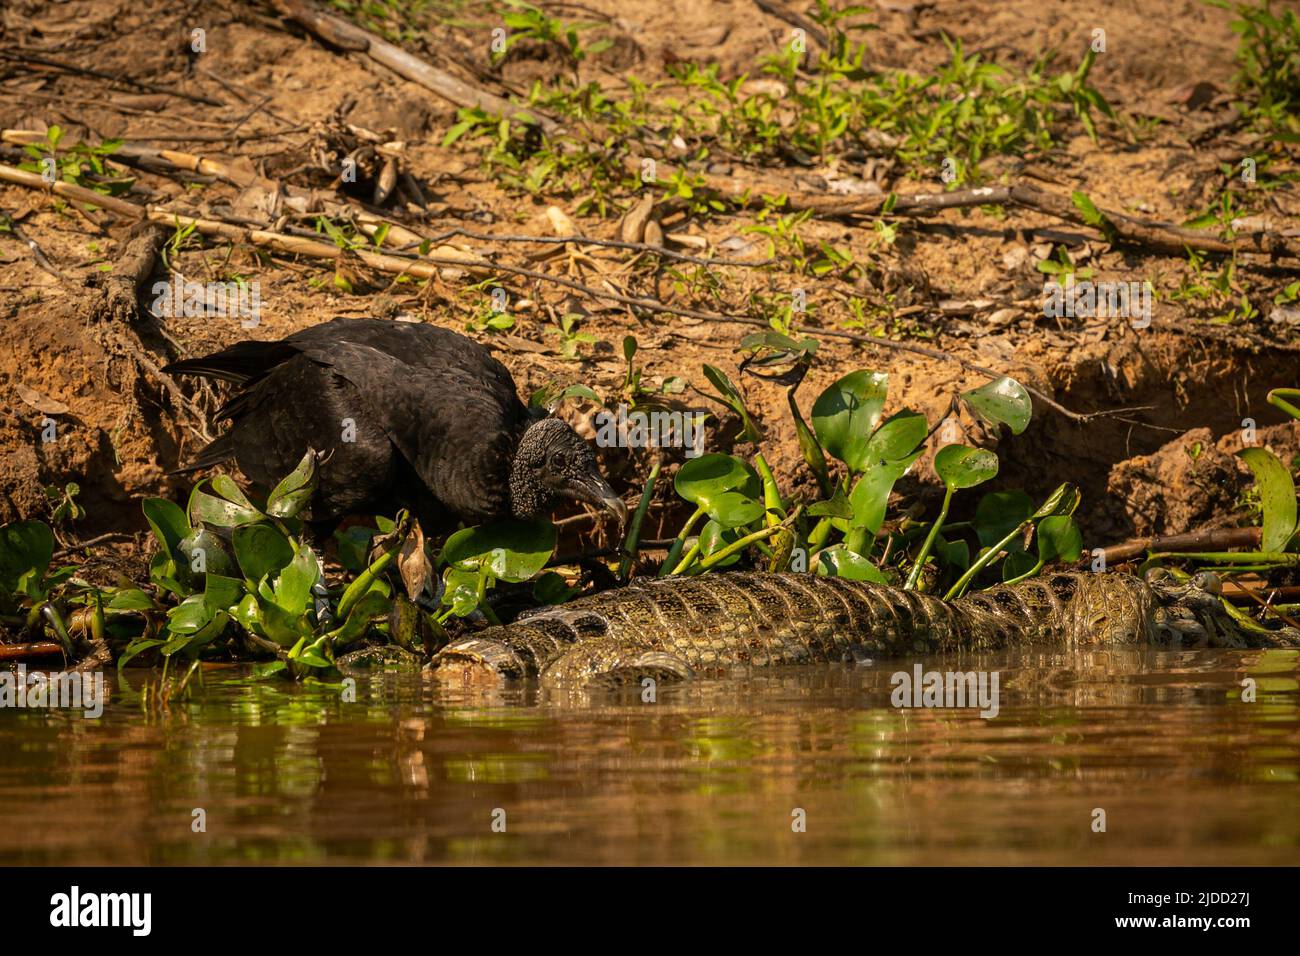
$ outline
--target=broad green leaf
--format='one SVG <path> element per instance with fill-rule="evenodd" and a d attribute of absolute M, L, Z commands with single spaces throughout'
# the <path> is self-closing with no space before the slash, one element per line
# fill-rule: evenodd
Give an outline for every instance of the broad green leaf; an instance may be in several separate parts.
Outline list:
<path fill-rule="evenodd" d="M 226 610 L 238 605 L 246 591 L 242 580 L 213 573 L 209 573 L 206 577 L 204 584 L 204 598 L 213 610 Z"/>
<path fill-rule="evenodd" d="M 316 458 L 315 451 L 309 448 L 293 471 L 276 485 L 267 498 L 266 514 L 280 518 L 289 518 L 295 516 L 308 505 L 317 487 Z"/>
<path fill-rule="evenodd" d="M 168 612 L 168 632 L 179 635 L 191 635 L 197 633 L 213 619 L 216 610 L 207 602 L 205 594 L 195 594 L 190 596 Z"/>
<path fill-rule="evenodd" d="M 230 476 L 223 474 L 218 474 L 211 479 L 210 484 L 220 497 L 243 508 L 257 510 L 253 504 Z"/>
<path fill-rule="evenodd" d="M 0 527 L 0 586 L 10 593 L 28 589 L 23 586 L 29 581 L 32 588 L 44 577 L 52 560 L 55 540 L 52 531 L 43 521 L 22 521 Z"/>
<path fill-rule="evenodd" d="M 1265 551 L 1284 551 L 1296 531 L 1297 519 L 1296 490 L 1289 471 L 1275 455 L 1263 448 L 1247 448 L 1237 454 L 1251 469 L 1254 474 L 1259 492 L 1263 514 L 1261 538 L 1261 548 Z"/>
<path fill-rule="evenodd" d="M 198 491 L 191 496 L 191 518 L 199 522 L 222 528 L 238 527 L 263 520 L 264 516 L 250 505 L 246 506 L 226 499 Z"/>
<path fill-rule="evenodd" d="M 442 604 L 448 606 L 456 616 L 465 617 L 472 613 L 478 605 L 478 572 L 462 570 L 453 565 L 448 567 L 444 573 L 445 590 L 442 599 Z"/>
<path fill-rule="evenodd" d="M 816 573 L 820 575 L 872 582 L 880 584 L 890 584 L 889 580 L 880 569 L 866 559 L 842 545 L 837 545 L 819 553 Z"/>
<path fill-rule="evenodd" d="M 748 497 L 757 498 L 761 493 L 761 484 L 755 471 L 746 463 L 730 455 L 714 453 L 689 460 L 682 465 L 674 481 L 674 486 L 679 495 L 686 500 L 705 507 L 715 498 L 725 492 L 740 492 Z"/>
<path fill-rule="evenodd" d="M 201 528 L 193 531 L 178 543 L 174 556 L 176 562 L 177 578 L 185 583 L 195 584 L 198 575 L 209 573 L 225 575 L 232 574 L 236 570 L 222 539 L 211 531 Z"/>
<path fill-rule="evenodd" d="M 871 436 L 867 443 L 863 461 L 855 470 L 865 470 L 875 464 L 900 461 L 912 455 L 925 439 L 928 433 L 928 423 L 924 415 L 910 410 L 903 410 L 891 416 L 882 423 Z"/>
<path fill-rule="evenodd" d="M 1082 553 L 1083 539 L 1080 531 L 1071 516 L 1051 516 L 1040 521 L 1037 526 L 1037 548 L 1039 557 L 1045 564 L 1058 560 L 1069 562 L 1077 561 Z"/>
<path fill-rule="evenodd" d="M 277 607 L 289 614 L 294 616 L 304 613 L 308 605 L 312 586 L 316 583 L 319 572 L 319 566 L 315 557 L 308 548 L 303 547 L 281 571 L 273 587 L 274 603 Z"/>
<path fill-rule="evenodd" d="M 757 520 L 765 514 L 765 508 L 761 502 L 738 492 L 728 491 L 712 497 L 707 504 L 707 513 L 713 521 L 726 528 L 740 528 Z"/>
<path fill-rule="evenodd" d="M 169 500 L 155 497 L 145 499 L 142 503 L 142 510 L 161 549 L 168 554 L 172 554 L 180 541 L 190 533 L 191 527 L 184 510 Z"/>
<path fill-rule="evenodd" d="M 542 570 L 554 551 L 557 531 L 551 522 L 545 519 L 533 522 L 507 520 L 461 530 L 448 537 L 439 559 L 463 571 L 485 570 L 494 578 L 505 581 L 520 582 L 530 579 Z"/>
<path fill-rule="evenodd" d="M 340 562 L 345 569 L 354 573 L 360 572 L 366 567 L 372 540 L 376 534 L 376 529 L 356 525 L 343 529 L 336 530 L 334 534 Z"/>
<path fill-rule="evenodd" d="M 1003 423 L 1007 424 L 1015 436 L 1024 433 L 1032 414 L 1032 402 L 1026 389 L 1014 379 L 1003 376 L 977 388 L 962 393 L 961 397 L 985 420 L 995 425 Z"/>
<path fill-rule="evenodd" d="M 808 508 L 807 513 L 812 517 L 833 517 L 847 520 L 854 517 L 854 509 L 841 486 L 837 484 L 832 499 L 816 502 Z"/>
<path fill-rule="evenodd" d="M 1008 554 L 1002 565 L 1002 581 L 1008 581 L 1032 571 L 1037 564 L 1037 559 L 1026 552 L 1022 551 Z"/>
<path fill-rule="evenodd" d="M 888 374 L 862 370 L 850 373 L 827 388 L 815 401 L 812 412 L 813 428 L 822 447 L 827 453 L 844 462 L 852 469 L 860 471 L 865 457 L 867 442 L 880 420 L 888 388 Z"/>
<path fill-rule="evenodd" d="M 996 454 L 985 449 L 978 449 L 963 445 L 947 445 L 936 454 L 934 462 L 935 471 L 948 488 L 954 490 L 974 487 L 996 476 L 998 469 L 998 460 Z"/>
<path fill-rule="evenodd" d="M 1017 527 L 1027 520 L 1033 512 L 1032 499 L 1022 490 L 1015 489 L 988 493 L 982 497 L 976 508 L 974 525 L 980 545 L 987 548 L 1001 541 Z M 1023 550 L 1023 540 L 1013 539 L 1005 548 L 1009 551 Z"/>
<path fill-rule="evenodd" d="M 164 646 L 167 642 L 160 639 L 137 639 L 128 646 L 118 659 L 117 666 L 119 671 L 133 658 L 139 654 L 152 648 Z"/>
<path fill-rule="evenodd" d="M 275 527 L 269 524 L 254 524 L 236 528 L 233 533 L 232 539 L 236 560 L 244 577 L 255 583 L 267 575 L 276 573 L 288 565 L 294 558 L 294 548 L 290 541 Z"/>
<path fill-rule="evenodd" d="M 106 611 L 127 612 L 147 611 L 154 609 L 155 604 L 152 598 L 144 591 L 132 588 L 114 591 L 111 598 L 104 606 Z"/>
<path fill-rule="evenodd" d="M 701 556 L 710 556 L 730 545 L 740 538 L 741 534 L 732 527 L 728 527 L 715 520 L 710 520 L 703 528 L 700 535 Z M 739 551 L 712 566 L 718 568 L 730 566 L 738 562 L 742 556 Z"/>

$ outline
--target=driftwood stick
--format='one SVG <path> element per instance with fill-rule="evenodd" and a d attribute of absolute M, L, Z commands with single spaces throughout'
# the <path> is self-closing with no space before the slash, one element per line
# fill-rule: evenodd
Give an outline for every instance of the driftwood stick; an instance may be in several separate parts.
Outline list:
<path fill-rule="evenodd" d="M 1216 254 L 1257 253 L 1300 258 L 1300 240 L 1274 232 L 1241 233 L 1231 242 L 1210 233 L 1182 228 L 1171 224 L 1137 219 L 1111 210 L 1098 209 L 1114 228 L 1115 241 L 1182 255 L 1187 248 Z M 948 192 L 897 195 L 890 214 L 902 216 L 928 216 L 947 209 L 995 205 L 1012 205 L 1031 209 L 1077 225 L 1093 228 L 1070 198 L 1051 193 L 1029 184 L 1023 183 L 1008 186 L 978 187 Z M 772 184 L 748 182 L 729 177 L 706 174 L 703 178 L 706 186 L 733 202 L 754 205 L 762 204 L 765 196 L 784 195 L 791 211 L 810 211 L 819 218 L 865 217 L 882 215 L 885 197 L 874 196 L 867 199 L 785 192 Z M 659 177 L 671 176 L 673 168 L 660 164 Z"/>
<path fill-rule="evenodd" d="M 1251 548 L 1258 547 L 1260 542 L 1260 528 L 1226 528 L 1205 530 L 1166 536 L 1158 536 L 1135 539 L 1105 548 L 1103 552 L 1106 564 L 1117 563 L 1139 557 L 1148 551 L 1183 552 L 1215 551 L 1238 547 Z"/>
<path fill-rule="evenodd" d="M 303 0 L 273 0 L 273 5 L 282 15 L 333 47 L 366 56 L 404 78 L 422 86 L 458 107 L 478 107 L 488 112 L 535 122 L 548 134 L 559 130 L 558 124 L 548 118 L 520 108 L 500 97 L 469 84 L 362 29 L 341 19 L 322 12 Z"/>
<path fill-rule="evenodd" d="M 807 36 L 824 48 L 828 46 L 828 39 L 826 33 L 816 22 L 776 0 L 755 0 L 755 5 L 762 11 L 783 21 L 792 26 L 803 30 Z"/>
<path fill-rule="evenodd" d="M 139 225 L 115 263 L 112 271 L 101 282 L 104 299 L 104 310 L 108 318 L 117 322 L 133 322 L 139 318 L 138 290 L 147 280 L 152 272 L 167 231 L 157 224 L 148 223 Z"/>
<path fill-rule="evenodd" d="M 0 56 L 18 63 L 39 65 L 71 73 L 102 79 L 116 84 L 130 86 L 152 92 L 189 100 L 193 102 L 216 107 L 225 107 L 224 103 L 206 96 L 190 93 L 126 76 L 114 74 L 43 56 L 34 51 L 22 49 L 14 49 L 6 50 L 0 47 Z"/>
<path fill-rule="evenodd" d="M 0 643 L 0 661 L 19 660 L 56 655 L 61 654 L 63 650 L 60 644 L 53 642 L 31 642 L 33 643 L 10 644 Z"/>

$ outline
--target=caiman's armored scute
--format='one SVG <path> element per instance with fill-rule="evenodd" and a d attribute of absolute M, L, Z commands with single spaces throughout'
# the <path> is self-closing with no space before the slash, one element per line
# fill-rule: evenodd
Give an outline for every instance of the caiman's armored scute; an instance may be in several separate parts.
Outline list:
<path fill-rule="evenodd" d="M 735 572 L 632 582 L 629 586 L 529 614 L 512 625 L 489 628 L 446 646 L 429 665 L 440 679 L 471 679 L 480 674 L 509 679 L 539 677 L 548 685 L 600 679 L 626 681 L 647 677 L 679 679 L 736 665 L 762 666 L 878 658 L 1031 645 L 1070 648 L 1148 645 L 1162 647 L 1300 647 L 1300 630 L 1256 630 L 1239 624 L 1223 609 L 1214 577 L 1201 574 L 1189 584 L 1151 583 L 1124 574 L 1059 573 L 945 602 L 937 597 L 859 581 L 790 573 Z"/>

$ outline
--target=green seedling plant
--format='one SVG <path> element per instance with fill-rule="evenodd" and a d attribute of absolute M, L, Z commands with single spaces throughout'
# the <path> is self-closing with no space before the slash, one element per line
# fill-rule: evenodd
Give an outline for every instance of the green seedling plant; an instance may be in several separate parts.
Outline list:
<path fill-rule="evenodd" d="M 122 141 L 117 139 L 105 140 L 96 145 L 82 142 L 61 150 L 60 146 L 65 132 L 60 126 L 55 125 L 48 127 L 44 142 L 26 144 L 23 151 L 32 159 L 21 164 L 19 168 L 46 176 L 53 172 L 54 178 L 109 196 L 118 196 L 130 191 L 137 181 L 133 177 L 115 175 L 108 165 L 108 160 L 122 145 Z"/>

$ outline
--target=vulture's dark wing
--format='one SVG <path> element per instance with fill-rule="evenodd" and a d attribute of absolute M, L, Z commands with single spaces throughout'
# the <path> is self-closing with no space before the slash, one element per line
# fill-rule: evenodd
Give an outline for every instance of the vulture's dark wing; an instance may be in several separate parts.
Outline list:
<path fill-rule="evenodd" d="M 470 520 L 497 517 L 509 514 L 509 475 L 515 447 L 529 419 L 503 366 L 487 356 L 504 374 L 504 383 L 473 351 L 446 351 L 436 361 L 408 362 L 369 345 L 335 341 L 319 347 L 298 341 L 303 357 L 329 369 L 331 374 L 352 387 L 340 392 L 343 403 L 334 412 L 347 411 L 356 422 L 382 431 L 432 494 L 453 512 Z M 461 344 L 469 341 L 456 335 Z"/>

